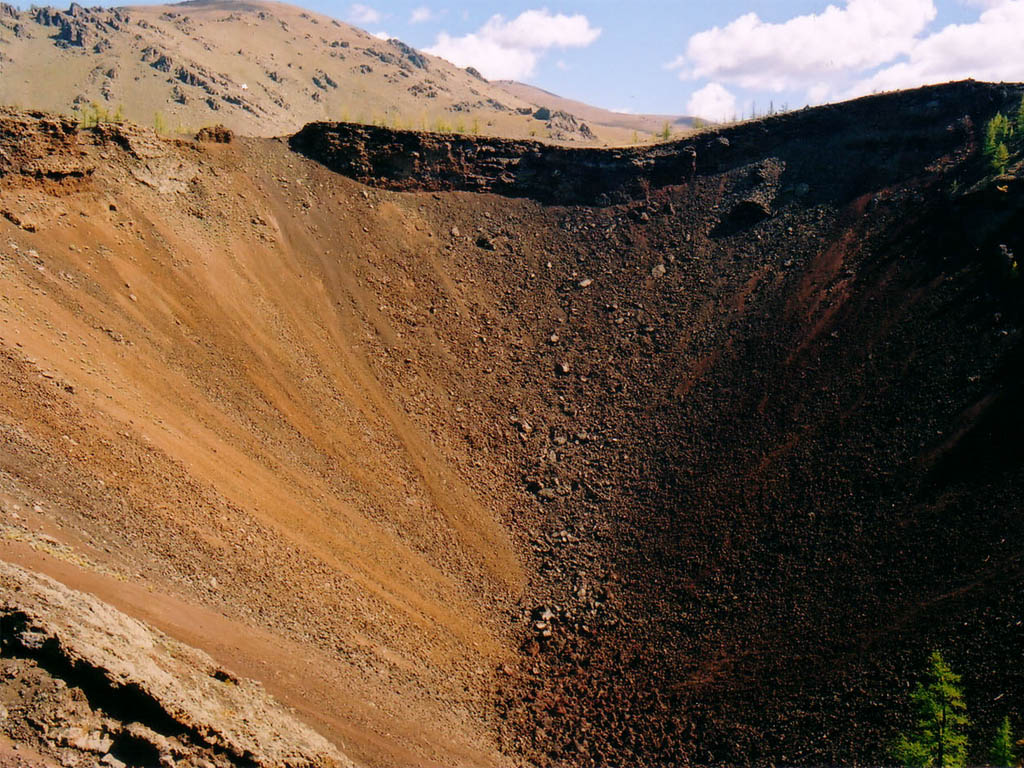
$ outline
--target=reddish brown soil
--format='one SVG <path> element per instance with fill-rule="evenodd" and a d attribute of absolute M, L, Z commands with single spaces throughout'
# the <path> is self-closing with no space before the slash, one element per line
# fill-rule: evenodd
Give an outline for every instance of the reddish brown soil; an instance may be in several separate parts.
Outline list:
<path fill-rule="evenodd" d="M 979 744 L 1005 714 L 1022 715 L 1022 409 L 1020 288 L 1000 260 L 1000 244 L 1021 251 L 1021 181 L 1008 178 L 1005 194 L 979 185 L 978 126 L 1020 91 L 970 84 L 884 97 L 735 129 L 696 146 L 696 176 L 611 207 L 562 206 L 467 192 L 396 192 L 365 188 L 272 141 L 170 146 L 151 159 L 89 134 L 72 137 L 63 151 L 95 167 L 92 173 L 0 176 L 0 277 L 0 467 L 7 535 L 27 542 L 1 551 L 136 613 L 259 679 L 359 762 L 372 765 L 877 763 L 906 716 L 905 694 L 928 649 L 940 647 L 963 675 Z"/>

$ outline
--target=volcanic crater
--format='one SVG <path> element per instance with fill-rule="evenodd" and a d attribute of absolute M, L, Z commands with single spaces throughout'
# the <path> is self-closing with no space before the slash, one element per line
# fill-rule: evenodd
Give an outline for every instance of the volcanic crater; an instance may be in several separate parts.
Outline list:
<path fill-rule="evenodd" d="M 86 129 L 59 115 L 0 109 L 0 545 L 4 655 L 0 663 L 0 762 L 142 765 L 154 756 L 178 765 L 491 765 L 878 764 L 907 717 L 905 695 L 929 650 L 941 647 L 963 675 L 978 742 L 1008 713 L 1024 714 L 1022 583 L 1024 412 L 1021 284 L 1006 256 L 1024 253 L 1024 177 L 1013 169 L 994 181 L 980 150 L 987 119 L 1020 103 L 1022 87 L 966 81 L 794 112 L 646 148 L 597 150 L 316 122 L 288 139 L 169 140 L 127 123 Z M 144 723 L 110 703 L 113 689 L 146 699 Z M 263 714 L 237 716 L 237 705 L 180 701 L 226 702 L 241 685 Z"/>

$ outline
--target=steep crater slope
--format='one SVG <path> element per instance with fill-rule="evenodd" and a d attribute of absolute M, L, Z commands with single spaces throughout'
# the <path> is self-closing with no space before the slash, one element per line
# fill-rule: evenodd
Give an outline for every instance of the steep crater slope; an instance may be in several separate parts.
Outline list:
<path fill-rule="evenodd" d="M 383 162 L 406 142 L 444 148 L 435 137 L 322 126 L 336 153 L 380 189 L 368 189 L 272 141 L 242 140 L 227 146 L 169 144 L 131 127 L 79 133 L 65 120 L 5 114 L 0 194 L 4 278 L 1 460 L 5 510 L 3 555 L 89 590 L 258 679 L 360 764 L 609 764 L 878 762 L 903 715 L 903 693 L 927 649 L 941 646 L 964 674 L 979 734 L 1022 706 L 1021 649 L 1021 327 L 1019 286 L 1006 269 L 1005 251 L 1021 252 L 1019 178 L 983 185 L 978 146 L 985 119 L 1020 98 L 1019 89 L 968 83 L 862 100 L 750 124 L 657 151 L 686 161 L 679 173 L 599 191 L 587 204 L 515 191 L 521 159 L 541 149 L 478 140 L 425 157 L 426 192 Z M 624 179 L 657 156 L 623 152 L 601 179 Z M 154 587 L 156 604 L 123 587 L 126 581 Z M 176 623 L 165 600 L 204 619 Z M 468 146 L 502 164 L 466 162 Z"/>
<path fill-rule="evenodd" d="M 511 468 L 543 511 L 529 541 L 549 593 L 524 612 L 527 695 L 509 685 L 510 742 L 540 763 L 823 762 L 880 761 L 904 712 L 905 687 L 929 648 L 942 647 L 965 669 L 981 741 L 1002 713 L 1020 708 L 1021 679 L 1011 660 L 1021 646 L 1020 561 L 1021 403 L 1020 286 L 1004 255 L 1022 250 L 1020 178 L 977 184 L 988 170 L 977 152 L 987 117 L 1020 103 L 1020 89 L 966 82 L 806 111 L 680 142 L 672 152 L 603 154 L 571 149 L 539 165 L 530 146 L 468 148 L 426 137 L 383 137 L 340 126 L 308 126 L 292 144 L 371 183 L 408 190 L 419 177 L 431 188 L 516 188 L 524 196 L 577 204 L 582 189 L 597 207 L 545 208 L 524 231 L 516 219 L 479 223 L 477 246 L 497 248 L 497 263 L 480 268 L 504 302 L 502 315 L 527 324 L 529 343 L 508 367 L 514 399 Z M 395 145 L 420 142 L 417 169 L 393 165 Z M 572 154 L 583 178 L 604 162 L 588 184 L 560 177 Z"/>

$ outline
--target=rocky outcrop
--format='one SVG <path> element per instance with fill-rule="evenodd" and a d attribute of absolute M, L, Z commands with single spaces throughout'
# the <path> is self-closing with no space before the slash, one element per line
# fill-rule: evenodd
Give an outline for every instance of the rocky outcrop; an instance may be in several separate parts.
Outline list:
<path fill-rule="evenodd" d="M 203 142 L 227 144 L 232 142 L 233 138 L 233 132 L 221 124 L 212 126 L 204 127 L 199 130 L 195 137 L 196 141 Z"/>
<path fill-rule="evenodd" d="M 33 9 L 33 20 L 44 27 L 54 27 L 58 30 L 52 38 L 58 47 L 71 48 L 81 48 L 92 47 L 97 53 L 110 46 L 104 35 L 112 29 L 117 30 L 126 19 L 118 12 L 113 14 L 98 10 L 88 10 L 76 3 L 72 3 L 67 11 L 58 11 L 48 7 Z"/>
<path fill-rule="evenodd" d="M 400 40 L 392 38 L 387 41 L 389 45 L 398 50 L 400 56 L 403 62 L 406 62 L 413 67 L 422 70 L 429 70 L 429 62 L 425 56 Z"/>
<path fill-rule="evenodd" d="M 78 144 L 79 139 L 77 124 L 73 119 L 40 112 L 20 112 L 0 107 L 0 180 L 11 174 L 58 180 L 70 177 L 81 178 L 91 175 L 95 169 L 94 164 L 80 155 Z"/>
<path fill-rule="evenodd" d="M 572 140 L 580 137 L 589 141 L 595 141 L 596 137 L 588 125 L 569 113 L 562 111 L 551 112 L 546 124 L 550 135 L 552 139 L 561 141 Z"/>
<path fill-rule="evenodd" d="M 353 765 L 334 746 L 288 713 L 255 682 L 234 676 L 204 653 L 172 639 L 87 594 L 74 591 L 49 578 L 0 561 L 0 621 L 5 673 L 0 688 L 14 684 L 21 689 L 19 709 L 1 724 L 4 729 L 17 729 L 45 751 L 78 754 L 72 764 L 81 764 L 82 757 L 106 765 L 196 764 L 226 768 L 243 765 L 270 768 L 340 768 Z M 31 714 L 22 723 L 16 713 Z"/>

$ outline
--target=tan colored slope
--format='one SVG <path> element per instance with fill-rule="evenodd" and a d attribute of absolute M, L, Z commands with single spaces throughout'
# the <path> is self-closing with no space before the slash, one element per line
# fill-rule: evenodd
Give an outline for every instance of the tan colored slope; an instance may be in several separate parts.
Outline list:
<path fill-rule="evenodd" d="M 42 184 L 16 173 L 0 177 L 0 476 L 5 540 L 53 554 L 74 568 L 56 576 L 75 588 L 110 573 L 117 582 L 93 584 L 103 597 L 171 632 L 181 628 L 180 612 L 124 591 L 138 585 L 215 618 L 185 623 L 189 643 L 241 657 L 244 674 L 261 674 L 359 763 L 371 765 L 501 764 L 484 724 L 492 676 L 512 657 L 501 606 L 519 598 L 523 571 L 500 520 L 505 509 L 485 485 L 473 491 L 461 477 L 476 453 L 447 441 L 453 429 L 431 430 L 429 412 L 455 413 L 448 404 L 468 386 L 443 364 L 448 344 L 472 340 L 440 340 L 429 327 L 410 327 L 410 316 L 429 317 L 425 303 L 456 307 L 463 293 L 432 262 L 441 247 L 419 222 L 414 201 L 396 205 L 365 198 L 357 186 L 291 154 L 283 143 L 254 140 L 226 147 L 174 145 L 134 131 L 127 148 L 83 134 L 45 141 L 12 140 L 1 157 L 35 152 L 36 170 L 62 180 Z M 398 278 L 408 307 L 384 307 L 373 286 Z M 267 643 L 279 647 L 283 663 L 265 668 Z M 424 367 L 416 374 L 404 360 L 415 355 Z"/>
<path fill-rule="evenodd" d="M 516 98 L 554 110 L 565 111 L 585 121 L 593 128 L 607 132 L 614 130 L 626 132 L 637 132 L 642 140 L 650 140 L 654 134 L 661 132 L 667 122 L 673 135 L 693 131 L 693 118 L 688 116 L 670 115 L 634 114 L 603 109 L 580 101 L 566 98 L 525 83 L 507 80 L 508 81 L 495 81 L 494 85 Z"/>
<path fill-rule="evenodd" d="M 221 123 L 245 135 L 287 135 L 315 120 L 346 120 L 517 137 L 550 138 L 550 129 L 532 116 L 536 105 L 441 59 L 417 52 L 400 43 L 380 40 L 355 27 L 294 6 L 270 2 L 193 2 L 176 5 L 146 5 L 126 8 L 16 11 L 12 6 L 0 6 L 0 103 L 69 113 L 95 102 L 112 113 L 122 106 L 126 118 L 152 127 L 158 114 L 167 131 L 193 132 L 202 126 Z M 595 127 L 598 142 L 616 142 L 626 138 L 621 129 Z M 561 139 L 591 143 L 582 132 Z"/>

